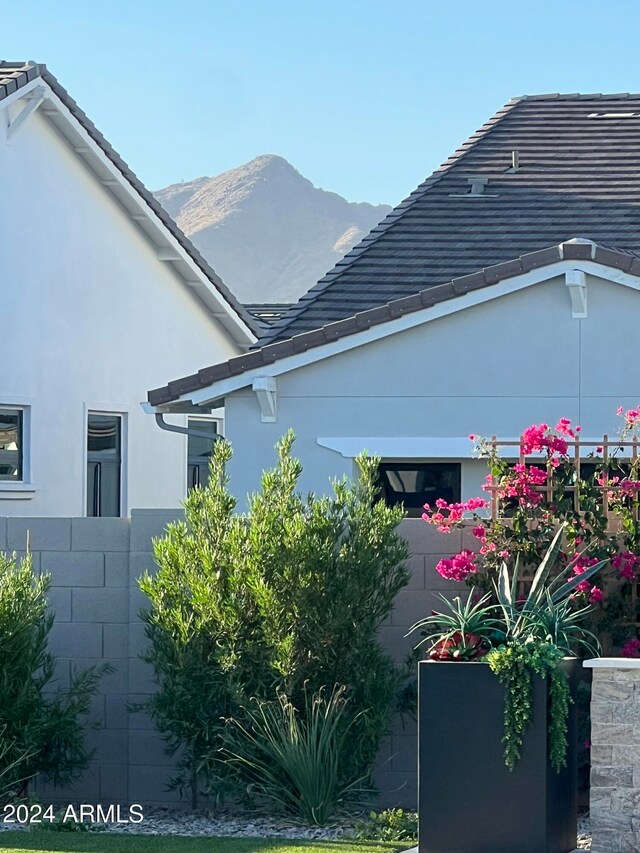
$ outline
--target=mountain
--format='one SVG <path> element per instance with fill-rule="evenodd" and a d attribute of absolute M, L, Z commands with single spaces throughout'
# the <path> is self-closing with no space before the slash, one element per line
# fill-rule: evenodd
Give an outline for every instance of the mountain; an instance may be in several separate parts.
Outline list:
<path fill-rule="evenodd" d="M 242 303 L 294 303 L 329 270 L 388 213 L 390 206 L 348 202 L 338 194 L 317 188 L 284 159 L 274 155 L 263 155 L 242 166 L 213 177 L 205 177 L 169 186 L 156 192 L 155 196 Z"/>

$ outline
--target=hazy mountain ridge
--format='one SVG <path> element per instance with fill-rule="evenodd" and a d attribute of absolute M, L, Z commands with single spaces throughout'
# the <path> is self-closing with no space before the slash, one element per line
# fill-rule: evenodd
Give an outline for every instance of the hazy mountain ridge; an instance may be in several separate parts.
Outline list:
<path fill-rule="evenodd" d="M 166 187 L 154 194 L 242 303 L 295 302 L 329 270 L 387 214 L 390 206 L 348 202 L 339 195 L 315 187 L 284 159 L 274 155 L 263 155 L 242 166 L 213 177 L 203 177 Z"/>

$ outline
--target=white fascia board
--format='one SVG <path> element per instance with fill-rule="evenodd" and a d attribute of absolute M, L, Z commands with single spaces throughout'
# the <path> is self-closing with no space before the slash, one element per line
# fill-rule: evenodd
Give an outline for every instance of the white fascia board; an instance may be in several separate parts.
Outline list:
<path fill-rule="evenodd" d="M 337 452 L 345 458 L 353 458 L 363 451 L 388 459 L 481 459 L 476 450 L 477 440 L 472 441 L 466 436 L 431 437 L 427 436 L 408 437 L 386 436 L 337 436 L 333 437 L 320 437 L 316 439 L 318 445 Z M 501 453 L 502 458 L 517 459 L 519 454 L 517 447 L 503 447 Z M 498 445 L 502 442 L 518 442 L 519 438 L 515 436 L 507 437 L 499 436 Z M 545 457 L 544 453 L 528 454 L 527 459 L 538 458 L 542 461 Z M 595 445 L 602 442 L 601 439 L 588 439 Z"/>
<path fill-rule="evenodd" d="M 207 297 L 201 299 L 208 312 L 216 317 L 217 321 L 221 322 L 221 314 L 229 318 L 229 322 L 222 324 L 227 328 L 238 345 L 243 349 L 257 341 L 256 336 L 235 312 L 180 243 L 168 229 L 138 192 L 89 134 L 79 121 L 75 118 L 62 101 L 42 78 L 37 77 L 33 82 L 45 87 L 48 93 L 47 98 L 55 107 L 57 113 L 62 117 L 77 139 L 70 141 L 74 149 L 81 147 L 87 151 L 75 153 L 91 168 L 90 158 L 98 161 L 102 172 L 107 171 L 115 183 L 104 188 L 108 191 L 115 189 L 123 192 L 131 203 L 155 229 L 159 237 L 172 251 L 189 269 L 188 279 L 176 271 L 187 287 L 193 288 L 194 280 L 199 282 Z M 105 186 L 105 179 L 97 175 L 97 179 Z M 16 94 L 25 93 L 30 89 L 25 87 Z M 221 313 L 217 316 L 214 312 L 214 308 Z M 201 287 L 197 287 L 194 292 L 198 293 Z M 116 195 L 117 200 L 122 204 L 122 200 Z"/>
<path fill-rule="evenodd" d="M 206 388 L 186 394 L 171 403 L 172 407 L 181 401 L 202 406 L 212 399 L 221 399 L 233 392 L 251 385 L 255 377 L 268 375 L 277 376 L 361 346 L 476 306 L 557 277 L 563 277 L 567 271 L 579 268 L 595 276 L 640 289 L 640 279 L 610 267 L 590 261 L 561 260 L 554 263 L 444 301 L 435 305 L 371 327 L 336 340 L 281 359 L 270 365 L 263 365 L 239 375 L 214 383 Z M 162 411 L 162 405 L 156 409 Z"/>
<path fill-rule="evenodd" d="M 467 437 L 406 437 L 365 436 L 361 437 L 317 437 L 318 445 L 337 452 L 345 458 L 353 458 L 363 451 L 388 459 L 408 459 L 435 458 L 468 459 L 474 458 L 474 443 Z"/>

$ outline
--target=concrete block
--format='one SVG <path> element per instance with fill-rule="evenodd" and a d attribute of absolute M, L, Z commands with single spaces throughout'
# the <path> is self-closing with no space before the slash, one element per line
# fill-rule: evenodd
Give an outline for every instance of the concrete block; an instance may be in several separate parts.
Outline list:
<path fill-rule="evenodd" d="M 74 518 L 71 522 L 71 546 L 74 551 L 129 551 L 130 518 Z"/>
<path fill-rule="evenodd" d="M 400 526 L 399 531 L 406 540 L 412 555 L 423 554 L 455 553 L 460 551 L 462 546 L 462 533 L 459 529 L 447 534 L 438 532 L 435 527 L 426 523 L 420 519 L 405 519 Z"/>
<path fill-rule="evenodd" d="M 633 773 L 631 768 L 625 767 L 603 767 L 593 766 L 591 769 L 591 787 L 600 787 L 633 788 Z"/>
<path fill-rule="evenodd" d="M 104 697 L 105 707 L 105 725 L 106 729 L 119 729 L 124 730 L 128 728 L 131 715 L 128 710 L 128 705 L 132 698 L 126 694 L 111 694 Z"/>
<path fill-rule="evenodd" d="M 381 644 L 385 651 L 393 658 L 396 663 L 402 663 L 406 658 L 415 644 L 420 638 L 418 633 L 413 634 L 409 637 L 405 637 L 407 630 L 404 626 L 392 626 L 388 625 L 378 629 L 378 636 Z"/>
<path fill-rule="evenodd" d="M 138 657 L 150 644 L 145 632 L 145 624 L 137 618 L 136 621 L 131 623 L 129 627 L 129 640 L 128 653 L 130 657 Z"/>
<path fill-rule="evenodd" d="M 160 805 L 176 805 L 182 802 L 187 806 L 188 798 L 181 798 L 179 791 L 168 791 L 167 786 L 173 774 L 169 766 L 164 765 L 160 766 L 130 766 L 128 776 L 128 797 L 130 803 L 139 803 L 145 806 Z"/>
<path fill-rule="evenodd" d="M 0 551 L 7 551 L 7 517 L 0 517 Z"/>
<path fill-rule="evenodd" d="M 105 579 L 104 583 L 106 587 L 129 587 L 129 553 L 105 552 Z"/>
<path fill-rule="evenodd" d="M 129 712 L 129 730 L 150 730 L 155 728 L 148 714 L 142 711 Z M 133 704 L 143 702 L 147 700 L 149 694 L 145 693 L 132 693 L 127 696 L 129 704 Z"/>
<path fill-rule="evenodd" d="M 436 571 L 436 567 L 440 560 L 449 556 L 444 554 L 437 554 L 433 555 L 427 555 L 425 563 L 425 589 L 434 592 L 449 592 L 454 591 L 454 595 L 461 595 L 466 597 L 468 590 L 466 586 L 462 583 L 458 583 L 444 578 Z"/>
<path fill-rule="evenodd" d="M 139 588 L 136 582 L 132 580 L 132 584 L 129 588 L 128 592 L 129 604 L 129 618 L 133 622 L 139 618 L 140 611 L 149 609 L 150 605 L 150 600 Z"/>
<path fill-rule="evenodd" d="M 128 662 L 125 660 L 117 660 L 109 662 L 114 668 L 114 672 L 103 674 L 100 679 L 98 687 L 98 694 L 105 696 L 116 694 L 121 694 L 127 692 L 128 676 Z M 94 665 L 100 666 L 106 663 L 103 657 L 86 658 L 80 662 L 72 661 L 72 670 Z"/>
<path fill-rule="evenodd" d="M 103 649 L 102 624 L 86 624 L 78 622 L 70 622 L 68 623 L 55 623 L 49 637 L 49 650 L 56 656 L 63 658 L 77 659 L 92 658 L 102 658 Z"/>
<path fill-rule="evenodd" d="M 71 519 L 67 518 L 7 518 L 7 546 L 9 550 L 26 549 L 27 533 L 29 533 L 29 546 L 32 551 L 69 551 L 71 547 Z"/>
<path fill-rule="evenodd" d="M 124 659 L 129 657 L 129 628 L 127 624 L 119 623 L 115 624 L 104 624 L 103 628 L 103 632 L 104 646 L 103 644 L 104 657 L 109 660 Z"/>
<path fill-rule="evenodd" d="M 145 662 L 137 658 L 131 658 L 129 662 L 129 677 L 128 682 L 130 691 L 137 693 L 154 693 L 157 689 L 157 685 L 154 679 L 154 674 L 153 667 Z"/>
<path fill-rule="evenodd" d="M 392 739 L 392 753 L 391 770 L 414 775 L 417 773 L 417 756 L 418 748 L 416 736 L 404 735 L 394 735 Z"/>
<path fill-rule="evenodd" d="M 70 684 L 70 679 L 71 665 L 69 659 L 64 659 L 56 658 L 54 665 L 54 677 L 51 683 L 54 689 L 67 689 Z"/>
<path fill-rule="evenodd" d="M 51 573 L 52 585 L 59 587 L 102 587 L 104 583 L 104 555 L 100 553 L 78 552 L 59 553 L 44 551 L 41 556 L 41 571 Z"/>
<path fill-rule="evenodd" d="M 613 707 L 612 703 L 596 702 L 592 702 L 590 711 L 591 721 L 599 723 L 613 723 Z"/>
<path fill-rule="evenodd" d="M 90 709 L 88 714 L 83 719 L 83 725 L 88 728 L 96 725 L 104 729 L 106 719 L 105 708 L 105 697 L 100 694 L 95 694 L 90 701 Z M 89 730 L 86 734 L 90 734 Z"/>
<path fill-rule="evenodd" d="M 411 557 L 407 564 L 407 567 L 411 575 L 410 579 L 405 589 L 414 589 L 419 590 L 424 589 L 425 583 L 425 555 L 416 555 Z"/>
<path fill-rule="evenodd" d="M 72 590 L 72 620 L 81 622 L 127 623 L 129 616 L 129 597 L 128 590 L 123 588 L 109 588 L 87 589 L 80 588 Z"/>
<path fill-rule="evenodd" d="M 114 763 L 101 766 L 100 771 L 100 798 L 103 803 L 112 804 L 110 803 L 126 805 L 131 802 L 128 795 L 128 769 L 126 764 L 122 763 Z"/>
<path fill-rule="evenodd" d="M 97 803 L 100 795 L 100 768 L 92 763 L 83 774 L 81 778 L 63 789 L 47 785 L 40 780 L 38 782 L 37 792 L 41 802 L 46 803 L 60 804 L 64 806 L 77 803 Z"/>
<path fill-rule="evenodd" d="M 71 621 L 71 588 L 51 587 L 47 594 L 47 598 L 49 605 L 55 616 L 56 622 L 67 622 Z"/>
<path fill-rule="evenodd" d="M 374 780 L 379 791 L 377 808 L 401 808 L 413 811 L 417 810 L 417 775 L 392 771 L 382 770 L 374 773 Z"/>
<path fill-rule="evenodd" d="M 131 514 L 131 551 L 152 551 L 152 539 L 163 535 L 166 527 L 170 522 L 183 519 L 185 515 L 181 509 L 171 510 L 140 510 L 132 509 Z"/>
<path fill-rule="evenodd" d="M 392 626 L 406 626 L 406 630 L 419 620 L 430 614 L 433 608 L 431 601 L 431 597 L 426 591 L 402 589 L 397 595 L 394 604 L 394 608 L 392 614 Z"/>
<path fill-rule="evenodd" d="M 411 713 L 403 713 L 405 714 L 395 713 L 391 722 L 391 733 L 395 736 L 417 738 L 417 719 Z"/>
<path fill-rule="evenodd" d="M 102 729 L 93 731 L 87 733 L 87 743 L 90 749 L 95 750 L 92 760 L 92 762 L 101 766 L 107 764 L 118 764 L 127 763 L 128 749 L 128 739 L 129 735 L 126 729 L 115 730 L 111 729 Z"/>
<path fill-rule="evenodd" d="M 167 755 L 165 742 L 155 729 L 153 730 L 137 730 L 129 732 L 129 762 L 130 766 L 141 765 L 172 766 L 174 762 L 172 758 Z"/>

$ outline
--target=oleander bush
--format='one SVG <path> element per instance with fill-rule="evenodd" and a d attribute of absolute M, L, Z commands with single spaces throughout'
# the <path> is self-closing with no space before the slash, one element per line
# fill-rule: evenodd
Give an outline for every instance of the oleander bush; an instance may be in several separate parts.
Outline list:
<path fill-rule="evenodd" d="M 82 718 L 89 710 L 91 698 L 96 691 L 100 677 L 110 667 L 91 667 L 73 674 L 68 688 L 55 688 L 55 658 L 48 650 L 48 637 L 54 622 L 54 615 L 47 610 L 46 594 L 51 582 L 48 575 L 34 573 L 30 554 L 21 559 L 0 552 L 0 798 L 23 795 L 30 779 L 41 773 L 53 785 L 63 786 L 80 776 L 88 764 L 91 754 L 86 747 Z"/>
<path fill-rule="evenodd" d="M 185 502 L 185 519 L 169 525 L 165 536 L 153 542 L 158 572 L 139 579 L 151 605 L 142 615 L 151 647 L 144 657 L 153 665 L 159 689 L 144 705 L 178 761 L 174 787 L 190 788 L 194 804 L 199 791 L 221 796 L 232 778 L 220 754 L 232 718 L 250 732 L 255 723 L 253 699 L 272 704 L 280 694 L 295 709 L 303 726 L 309 721 L 307 696 L 343 686 L 346 706 L 339 725 L 349 729 L 349 738 L 340 740 L 340 784 L 346 786 L 370 773 L 381 737 L 388 729 L 400 675 L 378 641 L 377 629 L 390 611 L 397 592 L 407 583 L 407 547 L 397 530 L 404 512 L 376 500 L 377 459 L 362 455 L 357 460 L 359 477 L 352 483 L 336 481 L 331 496 L 302 495 L 298 489 L 302 467 L 292 455 L 293 433 L 287 434 L 277 445 L 278 465 L 263 474 L 260 492 L 250 496 L 247 514 L 239 514 L 229 490 L 226 467 L 233 451 L 223 439 L 215 444 L 207 488 L 194 488 Z"/>

